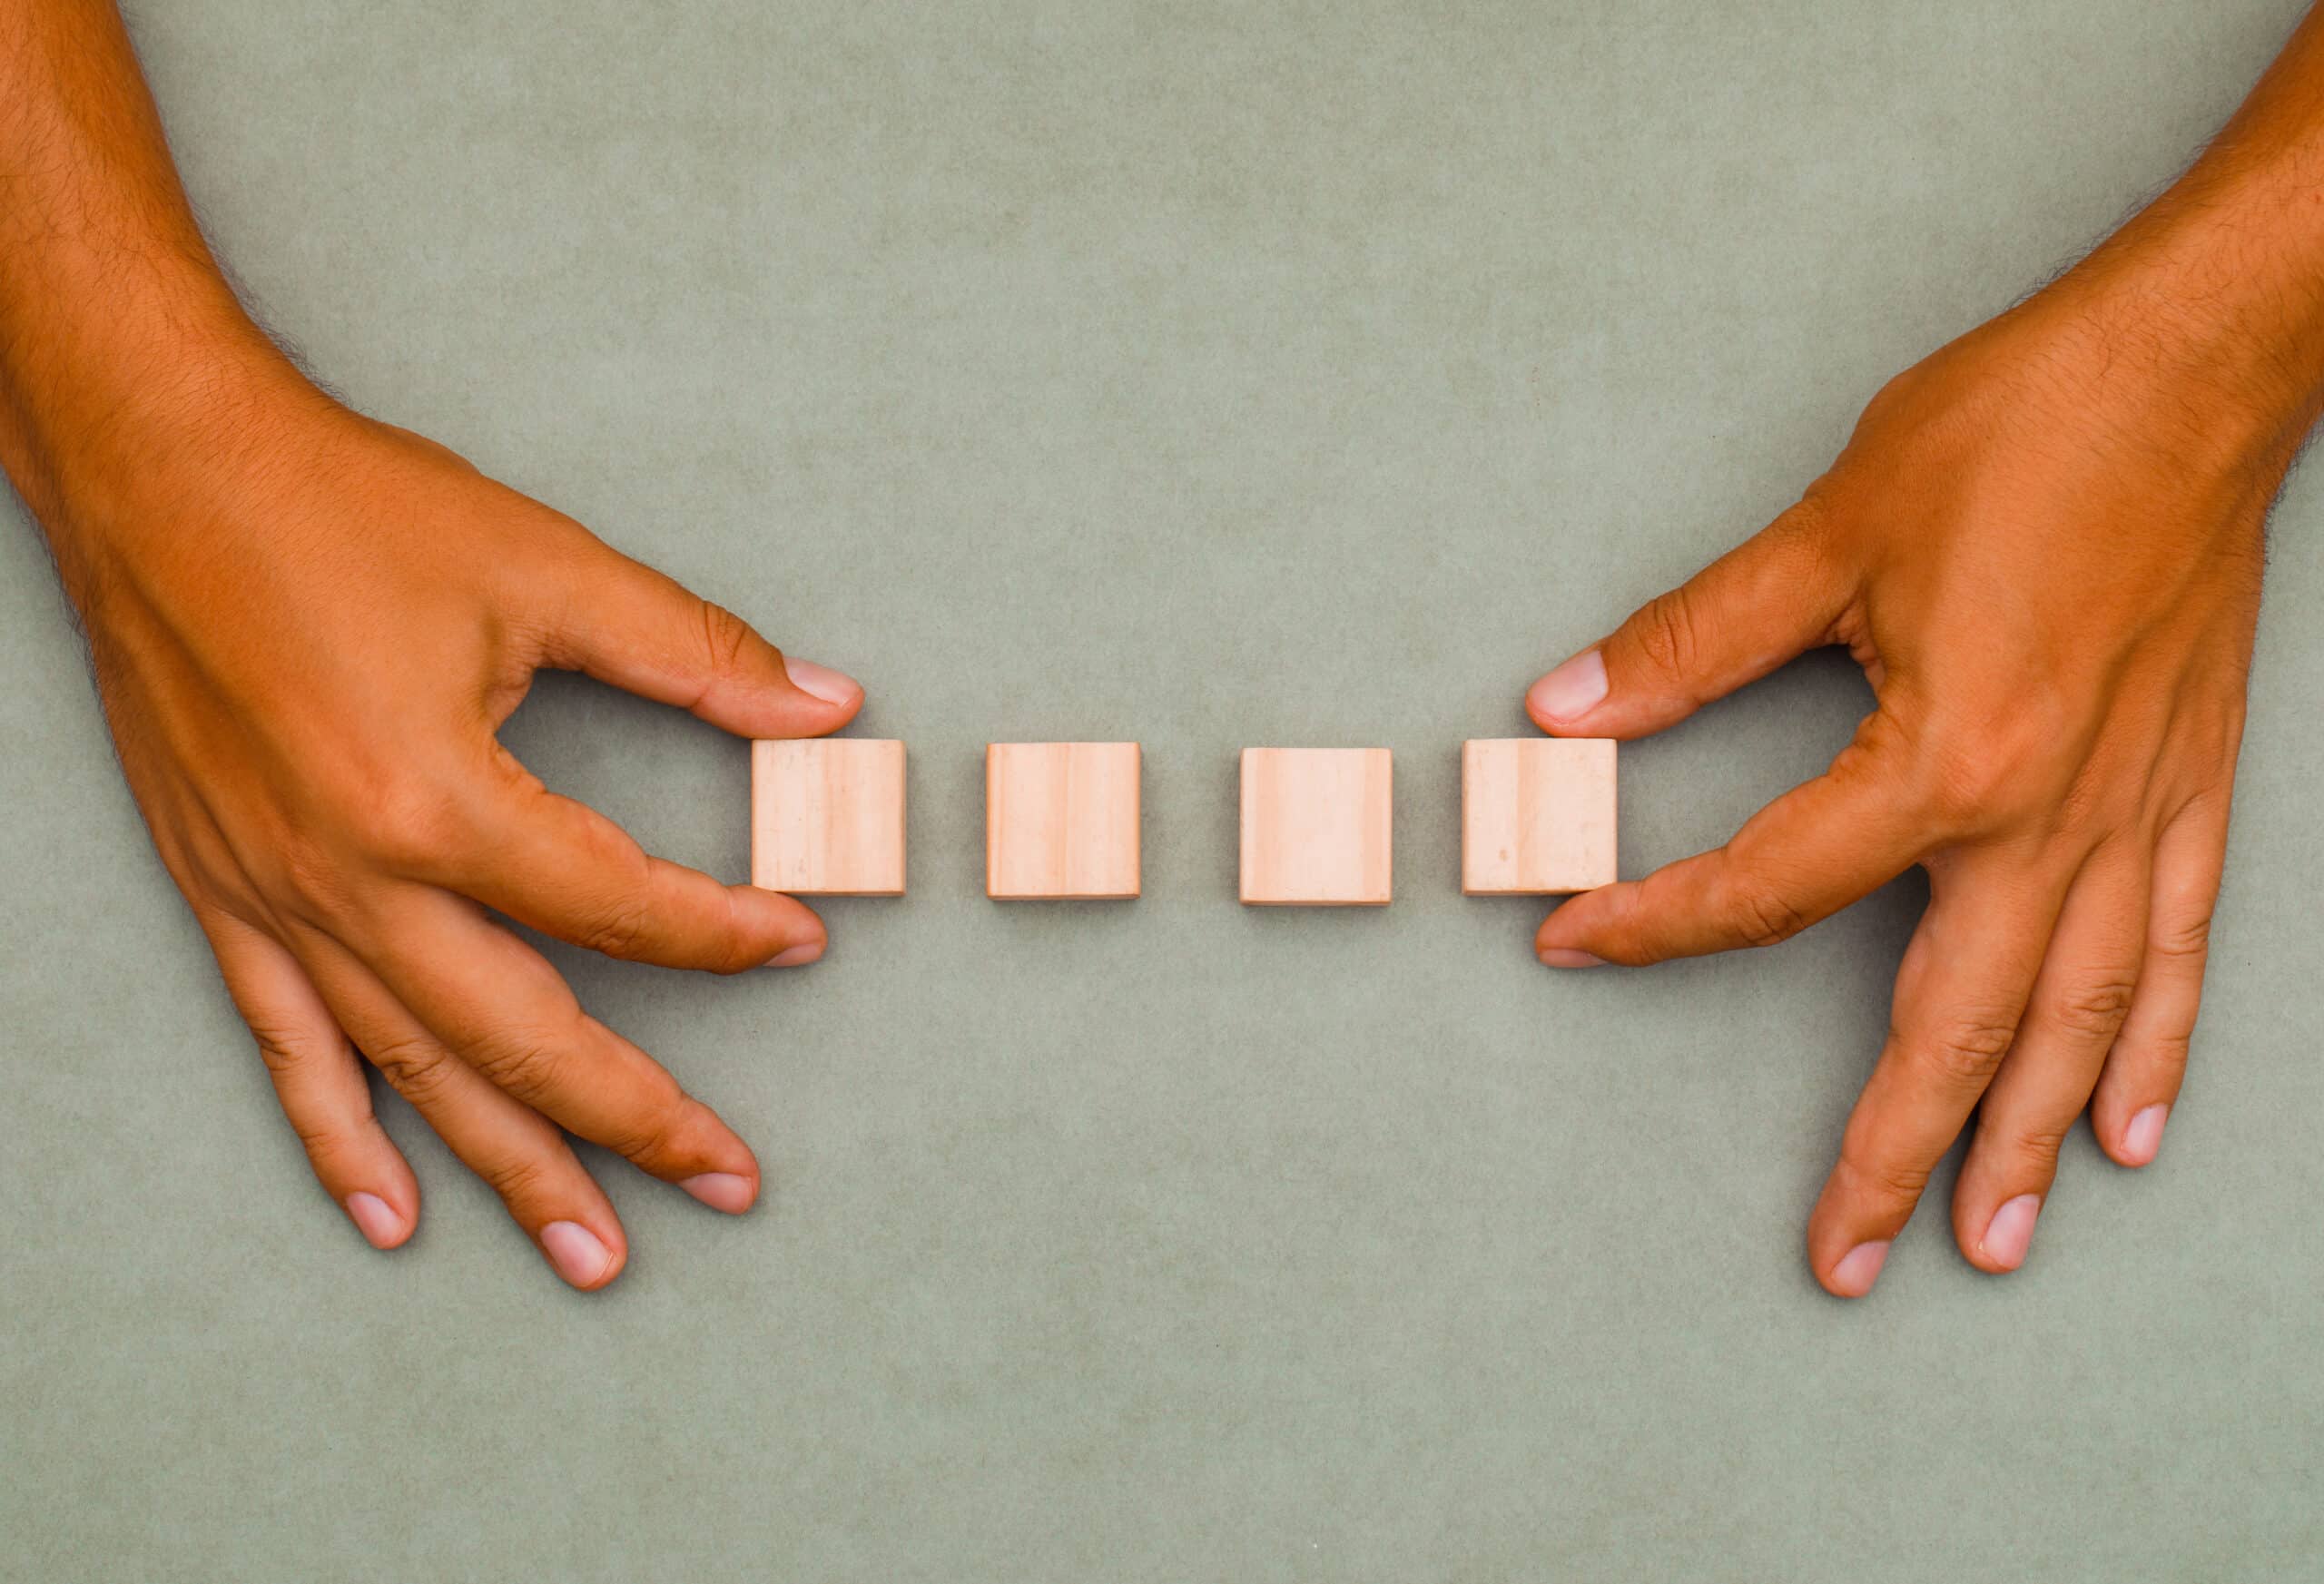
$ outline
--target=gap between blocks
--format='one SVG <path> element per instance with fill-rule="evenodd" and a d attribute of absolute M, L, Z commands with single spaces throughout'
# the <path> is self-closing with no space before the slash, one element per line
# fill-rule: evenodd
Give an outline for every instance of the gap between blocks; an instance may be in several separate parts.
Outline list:
<path fill-rule="evenodd" d="M 994 743 L 986 747 L 986 894 L 998 900 L 1131 900 L 1140 895 L 1141 748 L 1137 743 Z M 1241 753 L 1239 900 L 1250 906 L 1387 906 L 1393 899 L 1393 755 L 1388 749 L 1249 747 Z M 1471 739 L 1462 748 L 1462 889 L 1468 895 L 1556 895 L 1595 889 L 1617 879 L 1617 752 L 1612 739 Z M 906 890 L 905 743 L 891 740 L 826 738 L 753 742 L 752 884 L 806 895 L 902 896 Z"/>

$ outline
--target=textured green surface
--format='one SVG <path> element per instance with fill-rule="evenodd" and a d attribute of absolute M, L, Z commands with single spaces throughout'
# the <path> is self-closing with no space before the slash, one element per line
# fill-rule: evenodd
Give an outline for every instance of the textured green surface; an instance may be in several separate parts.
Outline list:
<path fill-rule="evenodd" d="M 714 980 L 556 953 L 593 1009 L 663 1057 L 760 1148 L 773 1192 L 737 1224 L 589 1151 L 632 1230 L 630 1271 L 604 1296 L 572 1294 L 399 1102 L 381 1106 L 423 1181 L 423 1229 L 402 1254 L 373 1254 L 319 1192 L 115 772 L 67 620 L 30 531 L 0 532 L 0 1576 L 19 1579 L 2070 1579 L 2290 1577 L 2324 1568 L 2323 1077 L 2314 1044 L 2324 495 L 2307 475 L 2280 517 L 2224 911 L 2197 1067 L 2155 1169 L 2119 1173 L 2078 1132 L 2024 1273 L 1981 1277 L 1925 1214 L 1864 1306 L 1824 1298 L 1804 1271 L 1798 1231 L 1885 1021 L 1888 979 L 1923 891 L 1909 881 L 1778 951 L 1635 974 L 1549 975 L 1527 950 L 1536 908 L 1457 895 L 1457 743 L 1521 730 L 1520 691 L 1543 667 L 1790 501 L 1883 379 L 2036 283 L 2177 168 L 2275 50 L 2296 0 L 1204 5 L 311 4 L 176 0 L 135 19 L 193 192 L 256 300 L 358 406 L 437 436 L 871 687 L 863 730 L 912 744 L 912 895 L 827 905 L 834 949 L 812 971 Z M 995 907 L 980 896 L 982 742 L 1086 735 L 1147 744 L 1147 897 L 1131 905 Z M 745 875 L 746 750 L 684 717 L 554 677 L 507 733 L 530 764 L 677 858 Z M 1246 911 L 1234 902 L 1236 750 L 1309 742 L 1397 751 L 1397 902 L 1385 912 Z M 1626 871 L 1708 845 L 1846 741 L 1862 684 L 1826 656 L 1624 757 Z"/>

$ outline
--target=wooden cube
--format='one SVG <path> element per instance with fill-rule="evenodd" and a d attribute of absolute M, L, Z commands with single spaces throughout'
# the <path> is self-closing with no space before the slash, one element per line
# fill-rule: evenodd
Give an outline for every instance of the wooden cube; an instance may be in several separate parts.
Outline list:
<path fill-rule="evenodd" d="M 758 740 L 753 743 L 753 883 L 764 889 L 803 894 L 901 895 L 905 889 L 905 745 L 900 741 L 842 739 Z"/>
<path fill-rule="evenodd" d="M 1241 762 L 1241 900 L 1253 905 L 1387 905 L 1392 892 L 1392 754 L 1386 749 L 1305 749 L 1246 748 Z"/>
<path fill-rule="evenodd" d="M 1135 743 L 991 743 L 987 750 L 988 895 L 995 899 L 1128 899 L 1138 896 L 1140 885 L 1140 745 Z"/>
<path fill-rule="evenodd" d="M 1617 876 L 1616 743 L 1610 739 L 1474 740 L 1464 743 L 1462 771 L 1462 890 L 1471 895 L 1570 893 L 1613 883 Z"/>

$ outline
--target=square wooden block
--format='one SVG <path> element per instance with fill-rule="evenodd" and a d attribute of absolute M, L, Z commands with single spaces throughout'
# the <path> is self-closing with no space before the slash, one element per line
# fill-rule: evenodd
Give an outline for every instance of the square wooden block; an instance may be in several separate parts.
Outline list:
<path fill-rule="evenodd" d="M 1616 743 L 1610 739 L 1469 740 L 1462 749 L 1462 890 L 1471 895 L 1570 893 L 1595 889 L 1617 879 Z"/>
<path fill-rule="evenodd" d="M 988 895 L 995 899 L 1128 899 L 1138 896 L 1140 884 L 1140 745 L 1135 743 L 990 743 L 987 750 Z"/>
<path fill-rule="evenodd" d="M 1387 905 L 1392 890 L 1392 754 L 1386 749 L 1304 749 L 1246 748 L 1241 762 L 1241 900 L 1253 905 Z"/>
<path fill-rule="evenodd" d="M 802 894 L 901 895 L 905 889 L 905 745 L 898 741 L 846 739 L 757 740 L 753 743 L 753 884 L 765 889 Z"/>

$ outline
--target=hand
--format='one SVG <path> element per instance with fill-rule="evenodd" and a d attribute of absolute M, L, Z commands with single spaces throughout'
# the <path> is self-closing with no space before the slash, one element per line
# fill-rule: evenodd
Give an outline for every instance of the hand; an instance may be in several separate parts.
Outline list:
<path fill-rule="evenodd" d="M 395 1247 L 412 1234 L 419 1202 L 412 1171 L 374 1117 L 359 1048 L 506 1205 L 563 1278 L 582 1289 L 604 1285 L 622 1269 L 627 1246 L 612 1205 L 566 1144 L 559 1128 L 597 1142 L 722 1212 L 746 1210 L 759 1187 L 752 1150 L 647 1055 L 584 1013 L 556 971 L 491 913 L 617 957 L 722 972 L 813 961 L 825 943 L 821 922 L 797 901 L 650 858 L 612 822 L 542 787 L 495 739 L 539 667 L 576 669 L 750 737 L 821 735 L 855 714 L 862 691 L 841 674 L 781 655 L 745 625 L 425 439 L 340 409 L 282 371 L 209 400 L 198 432 L 140 432 L 149 464 L 61 494 L 46 516 L 68 590 L 83 613 L 120 759 L 165 864 L 195 911 L 320 1182 L 376 1247 Z"/>
<path fill-rule="evenodd" d="M 2125 1167 L 2153 1160 L 2188 1058 L 2221 868 L 2264 557 L 2264 522 L 2302 427 L 2191 374 L 2152 298 L 2108 281 L 2073 278 L 1911 369 L 1876 396 L 1836 465 L 1774 524 L 1532 685 L 1527 707 L 1545 732 L 1632 739 L 1661 730 L 1814 645 L 1846 644 L 1872 681 L 1877 706 L 1827 772 L 1758 812 L 1724 848 L 1567 901 L 1539 930 L 1537 950 L 1551 967 L 1637 964 L 1784 940 L 1919 863 L 1929 874 L 1932 900 L 1899 968 L 1889 1036 L 1807 1226 L 1813 1273 L 1835 1294 L 1866 1294 L 1939 1160 L 1976 1109 L 1977 1127 L 1952 1200 L 1955 1238 L 1979 1269 L 2004 1273 L 2024 1260 L 2063 1139 L 2086 1106 L 2100 1146 Z"/>

